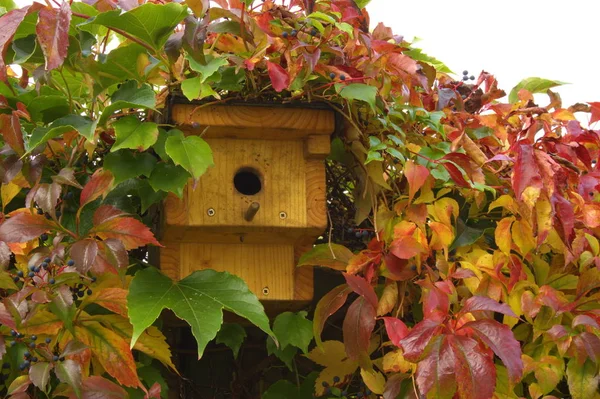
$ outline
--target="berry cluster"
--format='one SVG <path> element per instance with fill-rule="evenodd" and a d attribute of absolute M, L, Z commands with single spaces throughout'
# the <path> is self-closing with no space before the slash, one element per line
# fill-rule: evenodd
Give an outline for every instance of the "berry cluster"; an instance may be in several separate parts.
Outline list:
<path fill-rule="evenodd" d="M 472 81 L 475 80 L 475 76 L 473 75 L 469 76 L 468 77 L 469 73 L 466 69 L 465 71 L 464 69 L 462 79 L 463 81 L 472 80 Z"/>
<path fill-rule="evenodd" d="M 366 229 L 348 228 L 347 231 L 350 234 L 355 234 L 353 235 L 357 238 L 369 238 L 370 236 L 370 231 Z"/>

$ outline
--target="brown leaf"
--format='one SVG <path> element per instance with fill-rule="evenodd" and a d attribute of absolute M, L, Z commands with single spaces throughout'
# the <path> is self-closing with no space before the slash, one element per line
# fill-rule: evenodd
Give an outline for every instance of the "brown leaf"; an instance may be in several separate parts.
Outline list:
<path fill-rule="evenodd" d="M 370 369 L 371 367 L 368 350 L 371 336 L 376 320 L 376 310 L 370 302 L 363 297 L 358 297 L 349 308 L 342 326 L 343 332 L 344 344 L 349 358 L 355 361 L 358 361 L 362 368 Z"/>
<path fill-rule="evenodd" d="M 313 332 L 317 346 L 317 347 L 322 348 L 321 333 L 324 327 L 326 320 L 344 304 L 351 290 L 345 283 L 336 287 L 323 296 L 316 305 L 313 322 Z"/>
<path fill-rule="evenodd" d="M 84 274 L 88 272 L 91 268 L 95 261 L 98 251 L 98 245 L 96 239 L 84 239 L 73 244 L 70 251 L 71 258 L 75 261 L 75 266 L 79 272 Z"/>
<path fill-rule="evenodd" d="M 64 1 L 59 9 L 47 7 L 40 10 L 38 21 L 36 28 L 37 37 L 45 57 L 46 61 L 46 70 L 49 71 L 57 68 L 61 66 L 67 54 L 67 50 L 69 46 L 69 38 L 68 34 L 71 18 L 70 2 Z"/>
<path fill-rule="evenodd" d="M 105 196 L 112 187 L 114 180 L 112 173 L 103 169 L 98 169 L 84 187 L 80 195 L 80 207 L 84 206 L 88 203 L 93 201 L 101 196 Z"/>
<path fill-rule="evenodd" d="M 24 155 L 25 151 L 23 137 L 19 117 L 14 111 L 12 114 L 0 114 L 0 130 L 2 133 L 2 137 L 7 145 L 8 144 L 19 156 Z"/>
<path fill-rule="evenodd" d="M 4 241 L 6 243 L 20 243 L 29 241 L 39 237 L 40 235 L 49 231 L 56 226 L 54 223 L 48 220 L 43 215 L 32 214 L 27 211 L 19 213 L 4 221 L 0 226 L 0 241 Z"/>

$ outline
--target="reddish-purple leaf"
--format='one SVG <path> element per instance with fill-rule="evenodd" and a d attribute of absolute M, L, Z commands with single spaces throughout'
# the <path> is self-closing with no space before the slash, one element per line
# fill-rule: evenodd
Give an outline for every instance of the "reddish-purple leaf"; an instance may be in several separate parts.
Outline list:
<path fill-rule="evenodd" d="M 314 314 L 313 325 L 313 332 L 317 346 L 322 347 L 321 333 L 324 327 L 326 320 L 334 313 L 345 303 L 349 293 L 352 291 L 345 283 L 334 288 L 321 298 L 316 306 Z"/>
<path fill-rule="evenodd" d="M 99 273 L 111 272 L 116 274 L 117 270 L 129 266 L 129 259 L 127 251 L 121 241 L 117 239 L 111 238 L 98 243 L 99 251 L 96 261 L 93 267 L 94 272 Z"/>
<path fill-rule="evenodd" d="M 577 336 L 573 340 L 576 349 L 578 360 L 582 365 L 588 357 L 595 363 L 597 364 L 600 359 L 600 338 L 593 334 L 588 332 L 583 332 Z"/>
<path fill-rule="evenodd" d="M 465 301 L 464 305 L 459 314 L 464 314 L 479 311 L 490 311 L 499 313 L 516 318 L 517 317 L 507 304 L 503 304 L 496 301 L 489 297 L 479 296 L 473 296 Z"/>
<path fill-rule="evenodd" d="M 36 28 L 37 37 L 45 57 L 46 61 L 46 70 L 49 71 L 61 66 L 67 54 L 67 50 L 69 45 L 69 39 L 68 35 L 71 18 L 71 12 L 70 3 L 63 0 L 61 7 L 57 9 L 46 7 L 40 10 L 38 21 Z"/>
<path fill-rule="evenodd" d="M 75 261 L 75 266 L 79 272 L 84 274 L 88 272 L 91 268 L 95 261 L 98 251 L 98 245 L 95 239 L 84 239 L 73 244 L 71 248 L 70 253 L 71 258 Z"/>
<path fill-rule="evenodd" d="M 445 334 L 432 339 L 425 357 L 418 364 L 416 372 L 416 381 L 420 391 L 429 397 L 436 398 L 452 398 L 457 388 L 455 372 L 455 368 L 456 362 L 455 355 L 448 343 L 448 338 Z"/>
<path fill-rule="evenodd" d="M 406 337 L 400 341 L 401 348 L 402 346 L 404 358 L 409 361 L 415 363 L 419 361 L 423 355 L 425 349 L 433 337 L 438 335 L 441 333 L 442 327 L 440 321 L 432 319 L 425 319 L 415 325 Z"/>
<path fill-rule="evenodd" d="M 515 338 L 511 330 L 508 326 L 492 320 L 481 319 L 467 323 L 462 328 L 470 328 L 474 331 L 476 336 L 488 346 L 502 361 L 507 369 L 509 378 L 512 383 L 516 383 L 522 378 L 523 370 L 523 363 L 521 359 L 521 348 L 519 343 Z"/>
<path fill-rule="evenodd" d="M 345 273 L 342 273 L 349 287 L 356 293 L 368 300 L 373 307 L 377 308 L 378 301 L 377 296 L 371 284 L 369 283 L 362 277 Z"/>
<path fill-rule="evenodd" d="M 43 391 L 45 391 L 50 378 L 50 371 L 53 367 L 52 363 L 46 362 L 39 362 L 32 365 L 29 370 L 29 377 L 31 381 L 35 386 Z"/>
<path fill-rule="evenodd" d="M 94 227 L 90 232 L 95 234 L 103 239 L 114 238 L 119 240 L 123 243 L 124 247 L 128 250 L 134 249 L 148 244 L 152 244 L 157 246 L 161 246 L 147 226 L 133 217 L 119 217 L 108 220 L 108 221 Z"/>
<path fill-rule="evenodd" d="M 487 353 L 481 350 L 481 346 L 473 339 L 465 336 L 455 335 L 450 335 L 446 336 L 455 356 L 455 373 L 458 389 L 458 393 L 461 398 L 482 399 L 488 399 L 492 397 L 495 388 L 496 380 L 496 371 L 491 353 Z"/>
<path fill-rule="evenodd" d="M 372 306 L 370 302 L 363 297 L 358 297 L 351 305 L 348 310 L 342 326 L 343 332 L 343 338 L 347 354 L 350 359 L 360 362 L 362 368 L 369 368 L 370 363 L 369 358 L 368 349 L 372 332 L 374 328 L 376 320 L 376 308 Z"/>
<path fill-rule="evenodd" d="M 600 329 L 600 327 L 595 319 L 589 316 L 584 314 L 580 314 L 573 318 L 572 325 L 573 328 L 580 325 L 584 325 L 593 327 L 597 329 Z"/>
<path fill-rule="evenodd" d="M 0 226 L 0 241 L 3 241 L 7 243 L 20 243 L 30 241 L 51 230 L 56 225 L 43 216 L 26 212 L 21 212 L 4 221 Z"/>
<path fill-rule="evenodd" d="M 386 382 L 384 391 L 383 395 L 383 399 L 396 399 L 400 393 L 402 386 L 402 381 L 409 377 L 405 374 L 394 374 L 389 377 Z"/>
<path fill-rule="evenodd" d="M 84 187 L 80 195 L 80 207 L 82 207 L 88 203 L 93 201 L 101 196 L 106 195 L 113 185 L 114 177 L 108 170 L 98 169 L 92 176 L 92 177 Z"/>
<path fill-rule="evenodd" d="M 101 205 L 95 212 L 93 216 L 93 225 L 99 225 L 117 217 L 126 216 L 126 213 L 110 205 Z"/>
<path fill-rule="evenodd" d="M 290 82 L 290 79 L 287 71 L 279 65 L 275 64 L 271 62 L 267 61 L 268 74 L 269 74 L 272 84 L 272 85 L 276 92 L 280 92 L 288 87 Z"/>
<path fill-rule="evenodd" d="M 403 321 L 398 318 L 394 317 L 383 317 L 383 318 L 388 336 L 393 344 L 400 347 L 400 341 L 406 337 L 409 332 L 407 327 Z"/>
<path fill-rule="evenodd" d="M 2 132 L 2 137 L 5 143 L 9 145 L 19 156 L 23 155 L 25 151 L 24 146 L 23 135 L 19 118 L 17 114 L 14 112 L 11 114 L 0 114 L 0 132 Z M 1 31 L 4 27 L 0 31 L 0 38 L 2 34 Z M 0 68 L 1 72 L 5 68 Z M 2 19 L 0 18 L 0 24 Z"/>
<path fill-rule="evenodd" d="M 442 164 L 444 167 L 448 172 L 451 178 L 456 182 L 458 186 L 462 187 L 471 188 L 471 184 L 464 178 L 463 174 L 454 163 L 450 162 L 443 162 Z"/>
<path fill-rule="evenodd" d="M 412 200 L 417 191 L 423 186 L 426 180 L 430 173 L 428 169 L 424 166 L 415 164 L 412 160 L 408 160 L 404 167 L 404 174 L 407 180 L 409 188 L 409 199 L 408 197 L 409 204 Z"/>
<path fill-rule="evenodd" d="M 531 187 L 541 189 L 543 185 L 542 183 L 542 179 L 534 159 L 533 153 L 534 149 L 532 145 L 526 143 L 522 144 L 518 143 L 516 149 L 516 156 L 512 178 L 512 185 L 515 192 L 516 198 L 520 200 L 522 194 L 526 188 Z"/>
<path fill-rule="evenodd" d="M 99 376 L 91 376 L 83 380 L 82 393 L 81 399 L 125 399 L 129 397 L 126 391 L 121 387 L 111 381 Z"/>
<path fill-rule="evenodd" d="M 551 198 L 551 204 L 555 211 L 555 216 L 554 223 L 558 232 L 562 237 L 566 244 L 570 245 L 571 236 L 574 230 L 575 215 L 572 202 L 555 192 Z"/>
<path fill-rule="evenodd" d="M 0 81 L 7 82 L 7 76 L 5 60 L 6 52 L 17 29 L 25 17 L 25 16 L 41 7 L 40 3 L 35 3 L 31 6 L 27 6 L 10 11 L 2 16 L 0 20 Z"/>

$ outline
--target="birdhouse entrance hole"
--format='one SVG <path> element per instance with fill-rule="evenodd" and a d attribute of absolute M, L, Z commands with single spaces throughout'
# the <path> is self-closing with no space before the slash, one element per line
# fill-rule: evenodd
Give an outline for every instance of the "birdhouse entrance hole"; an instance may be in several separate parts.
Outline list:
<path fill-rule="evenodd" d="M 234 186 L 236 190 L 240 193 L 244 195 L 253 195 L 257 194 L 261 191 L 262 187 L 261 179 L 258 171 L 254 169 L 250 168 L 243 168 L 238 170 L 234 177 Z"/>

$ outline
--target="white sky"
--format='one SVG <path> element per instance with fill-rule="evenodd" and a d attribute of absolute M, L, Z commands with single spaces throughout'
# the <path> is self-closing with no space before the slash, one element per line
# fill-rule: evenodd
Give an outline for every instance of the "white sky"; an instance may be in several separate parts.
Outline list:
<path fill-rule="evenodd" d="M 561 96 L 565 107 L 577 102 L 600 101 L 600 30 L 598 26 L 600 11 L 600 2 L 596 0 L 504 0 L 500 1 L 478 0 L 411 0 L 372 0 L 367 7 L 373 29 L 379 21 L 392 28 L 395 34 L 402 34 L 408 41 L 417 36 L 423 40 L 415 45 L 443 62 L 459 76 L 464 69 L 477 76 L 482 69 L 494 74 L 499 82 L 499 86 L 508 93 L 521 79 L 529 77 L 539 77 L 572 83 L 555 89 Z"/>

